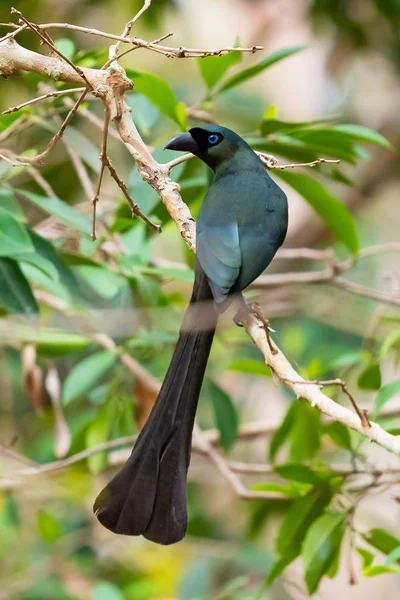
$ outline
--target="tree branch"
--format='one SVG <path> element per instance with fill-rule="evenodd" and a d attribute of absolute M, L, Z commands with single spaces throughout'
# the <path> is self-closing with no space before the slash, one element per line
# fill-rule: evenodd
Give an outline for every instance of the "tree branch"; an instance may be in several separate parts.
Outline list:
<path fill-rule="evenodd" d="M 140 176 L 156 190 L 171 216 L 188 247 L 195 251 L 195 224 L 189 209 L 181 198 L 179 185 L 169 177 L 171 162 L 166 165 L 157 163 L 142 140 L 133 120 L 131 111 L 124 100 L 124 93 L 132 87 L 132 83 L 127 77 L 122 67 L 115 60 L 106 70 L 82 69 L 78 72 L 68 64 L 54 58 L 38 55 L 22 48 L 11 39 L 7 39 L 0 44 L 0 71 L 7 76 L 15 68 L 33 71 L 54 79 L 79 84 L 83 76 L 96 95 L 100 97 L 124 144 L 136 162 Z M 254 315 L 249 315 L 244 322 L 247 333 L 263 354 L 266 363 L 289 388 L 316 408 L 333 419 L 340 422 L 397 455 L 400 456 L 400 437 L 392 436 L 374 422 L 369 426 L 363 425 L 358 416 L 348 409 L 339 405 L 322 393 L 318 384 L 307 382 L 295 371 L 278 347 L 272 342 L 270 347 L 265 328 L 265 323 Z M 164 47 L 146 42 L 143 46 L 171 56 L 177 56 L 221 54 L 228 51 L 241 51 L 242 49 L 232 48 L 213 51 L 196 50 L 181 48 L 172 52 Z M 225 470 L 216 456 L 208 451 L 208 456 L 221 471 Z M 130 38 L 131 43 L 138 45 L 137 38 Z M 125 37 L 119 36 L 117 40 L 127 41 Z M 230 479 L 231 484 L 234 488 L 238 484 Z"/>

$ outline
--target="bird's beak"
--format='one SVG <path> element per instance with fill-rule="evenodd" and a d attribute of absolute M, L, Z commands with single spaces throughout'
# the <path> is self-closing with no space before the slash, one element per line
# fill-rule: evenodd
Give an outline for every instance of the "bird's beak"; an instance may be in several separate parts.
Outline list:
<path fill-rule="evenodd" d="M 184 132 L 174 137 L 166 144 L 164 149 L 174 150 L 179 151 L 185 151 L 193 153 L 195 155 L 199 153 L 199 148 L 196 142 L 190 132 Z"/>

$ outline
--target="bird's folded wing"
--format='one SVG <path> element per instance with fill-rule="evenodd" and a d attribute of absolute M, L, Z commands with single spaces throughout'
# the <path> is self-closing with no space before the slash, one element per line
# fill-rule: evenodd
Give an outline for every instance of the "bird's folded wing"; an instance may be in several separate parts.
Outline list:
<path fill-rule="evenodd" d="M 197 256 L 200 264 L 208 279 L 214 298 L 217 303 L 223 302 L 238 278 L 242 262 L 242 257 L 239 242 L 239 232 L 237 222 L 231 221 L 221 224 L 209 224 L 205 227 L 198 226 L 197 231 Z"/>

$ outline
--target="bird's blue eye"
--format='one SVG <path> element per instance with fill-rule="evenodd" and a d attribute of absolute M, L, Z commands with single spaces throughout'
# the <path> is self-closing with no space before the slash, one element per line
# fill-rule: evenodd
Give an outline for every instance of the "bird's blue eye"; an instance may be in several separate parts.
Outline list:
<path fill-rule="evenodd" d="M 208 143 L 211 145 L 215 145 L 219 140 L 219 136 L 216 134 L 211 134 L 208 138 Z"/>

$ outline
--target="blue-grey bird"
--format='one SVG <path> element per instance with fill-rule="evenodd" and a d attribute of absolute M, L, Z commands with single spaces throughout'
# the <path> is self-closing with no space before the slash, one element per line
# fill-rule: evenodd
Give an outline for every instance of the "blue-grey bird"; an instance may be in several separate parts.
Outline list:
<path fill-rule="evenodd" d="M 140 535 L 159 544 L 170 544 L 180 541 L 185 535 L 187 524 L 186 482 L 191 450 L 191 438 L 200 391 L 219 314 L 251 283 L 266 269 L 284 240 L 288 223 L 288 210 L 286 195 L 270 177 L 259 157 L 241 137 L 229 129 L 219 126 L 207 126 L 194 128 L 171 139 L 166 145 L 166 149 L 192 152 L 214 171 L 215 175 L 200 209 L 196 225 L 197 251 L 194 285 L 189 307 L 185 315 L 173 356 L 156 402 L 127 462 L 96 499 L 94 510 L 100 522 L 112 532 L 128 535 Z M 203 308 L 208 305 L 212 307 L 211 311 Z"/>

